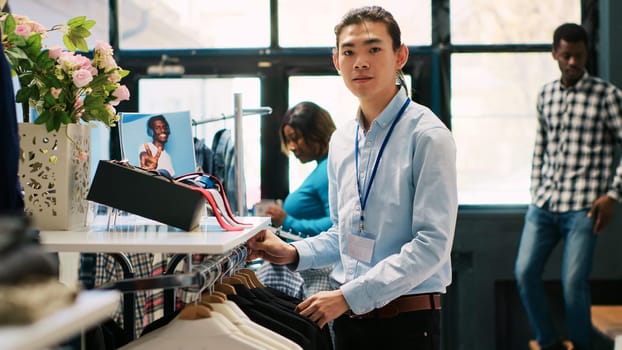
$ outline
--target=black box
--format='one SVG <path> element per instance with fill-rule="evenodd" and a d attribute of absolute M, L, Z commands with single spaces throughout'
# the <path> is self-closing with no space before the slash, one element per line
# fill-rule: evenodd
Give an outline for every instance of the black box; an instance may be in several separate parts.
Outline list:
<path fill-rule="evenodd" d="M 205 199 L 201 193 L 194 190 L 188 185 L 173 181 L 163 176 L 156 175 L 152 172 L 111 161 L 101 160 L 99 163 L 87 197 L 87 199 L 99 203 L 185 230 L 190 231 L 199 226 L 201 217 L 205 211 Z"/>

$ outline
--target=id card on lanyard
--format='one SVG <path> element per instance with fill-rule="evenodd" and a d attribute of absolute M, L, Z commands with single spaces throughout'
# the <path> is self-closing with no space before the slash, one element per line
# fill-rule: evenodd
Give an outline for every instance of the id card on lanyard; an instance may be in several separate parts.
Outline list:
<path fill-rule="evenodd" d="M 367 202 L 376 173 L 385 148 L 391 136 L 394 129 L 410 102 L 410 98 L 407 98 L 391 125 L 380 148 L 372 169 L 371 175 L 364 193 L 362 191 L 359 174 L 359 132 L 360 126 L 357 124 L 355 142 L 355 166 L 357 185 L 357 189 L 361 209 L 359 227 L 359 234 L 348 233 L 346 236 L 347 244 L 347 254 L 356 259 L 370 264 L 373 253 L 375 242 L 374 238 L 369 238 L 370 235 L 365 233 L 365 209 Z"/>

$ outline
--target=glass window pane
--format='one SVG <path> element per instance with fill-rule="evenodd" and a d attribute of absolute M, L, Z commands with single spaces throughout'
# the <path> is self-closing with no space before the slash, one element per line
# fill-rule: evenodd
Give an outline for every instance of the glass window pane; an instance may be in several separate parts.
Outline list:
<path fill-rule="evenodd" d="M 140 79 L 139 84 L 139 112 L 146 113 L 163 113 L 189 110 L 193 119 L 197 121 L 234 115 L 234 93 L 241 93 L 243 108 L 256 108 L 260 106 L 260 80 L 256 78 L 185 78 L 183 79 Z M 260 157 L 261 153 L 260 142 L 260 116 L 253 115 L 243 117 L 244 156 L 244 168 L 246 183 L 246 189 L 247 207 L 260 200 Z M 229 129 L 234 136 L 235 125 L 233 119 L 211 122 L 193 127 L 194 136 L 205 141 L 206 146 L 211 147 L 212 141 L 216 132 L 224 128 Z"/>
<path fill-rule="evenodd" d="M 87 40 L 87 44 L 92 50 L 98 40 L 109 42 L 109 29 L 108 0 L 67 0 L 49 1 L 37 0 L 25 1 L 21 0 L 19 1 L 10 1 L 9 5 L 12 13 L 25 16 L 41 24 L 45 27 L 49 29 L 55 25 L 64 24 L 71 18 L 79 16 L 85 16 L 89 19 L 95 20 L 96 24 L 91 30 L 91 35 Z M 48 37 L 43 42 L 49 47 L 57 45 L 64 47 L 62 40 L 62 34 L 57 31 L 48 33 Z"/>
<path fill-rule="evenodd" d="M 223 48 L 268 47 L 270 43 L 270 11 L 269 0 L 237 0 L 233 2 L 223 1 L 181 0 L 172 1 L 166 0 L 125 0 L 119 1 L 120 47 L 124 49 L 146 49 Z"/>
<path fill-rule="evenodd" d="M 305 2 L 294 0 L 278 0 L 279 16 L 279 46 L 284 47 L 335 47 L 334 27 L 345 13 L 352 8 L 369 5 L 369 1 L 359 0 L 318 0 Z M 392 13 L 400 26 L 402 33 L 402 41 L 407 45 L 429 45 L 431 41 L 431 0 L 426 0 L 381 0 L 374 3 L 383 7 Z"/>
<path fill-rule="evenodd" d="M 536 96 L 542 85 L 558 77 L 559 71 L 550 53 L 482 53 L 480 54 L 453 54 L 451 60 L 452 72 L 451 76 L 452 86 L 451 95 L 452 127 L 458 150 L 458 181 L 459 199 L 461 204 L 523 204 L 529 202 L 530 169 L 536 130 Z"/>
<path fill-rule="evenodd" d="M 451 28 L 451 43 L 456 44 L 500 44 L 551 43 L 554 29 L 559 25 L 565 22 L 581 23 L 581 0 L 506 0 L 502 1 L 494 0 L 450 0 Z"/>

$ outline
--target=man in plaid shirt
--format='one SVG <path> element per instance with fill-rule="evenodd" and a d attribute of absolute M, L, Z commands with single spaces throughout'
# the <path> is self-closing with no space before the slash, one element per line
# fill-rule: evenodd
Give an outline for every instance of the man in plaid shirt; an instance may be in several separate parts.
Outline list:
<path fill-rule="evenodd" d="M 561 278 L 563 289 L 567 334 L 577 350 L 591 349 L 590 287 L 588 282 L 597 235 L 609 224 L 616 200 L 622 199 L 622 165 L 618 164 L 612 178 L 611 174 L 615 146 L 622 143 L 622 92 L 613 85 L 589 74 L 585 71 L 588 35 L 583 27 L 566 22 L 554 31 L 552 55 L 561 70 L 561 78 L 545 85 L 539 94 L 537 103 L 538 125 L 533 161 L 531 190 L 532 202 L 527 211 L 516 263 L 515 272 L 520 296 L 541 349 L 566 349 L 554 328 L 541 277 L 546 262 L 552 250 L 560 240 L 564 240 Z"/>

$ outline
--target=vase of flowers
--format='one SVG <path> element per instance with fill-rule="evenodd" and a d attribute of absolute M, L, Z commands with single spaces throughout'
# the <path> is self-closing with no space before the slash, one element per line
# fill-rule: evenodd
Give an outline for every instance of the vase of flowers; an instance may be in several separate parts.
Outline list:
<path fill-rule="evenodd" d="M 90 58 L 80 52 L 89 52 L 86 40 L 95 22 L 83 16 L 70 19 L 66 24 L 58 25 L 48 29 L 27 17 L 6 13 L 0 13 L 3 50 L 20 84 L 15 100 L 24 107 L 24 123 L 19 124 L 20 148 L 21 153 L 19 175 L 23 190 L 26 209 L 33 217 L 37 226 L 41 229 L 51 230 L 76 228 L 85 224 L 87 209 L 86 195 L 88 191 L 90 172 L 90 128 L 100 123 L 108 127 L 115 125 L 119 118 L 114 108 L 122 101 L 129 99 L 129 91 L 120 81 L 130 73 L 117 65 L 111 46 L 104 42 L 97 42 Z M 58 46 L 47 47 L 43 42 L 50 31 L 62 31 L 65 48 Z M 35 111 L 36 119 L 30 117 L 30 111 Z"/>

